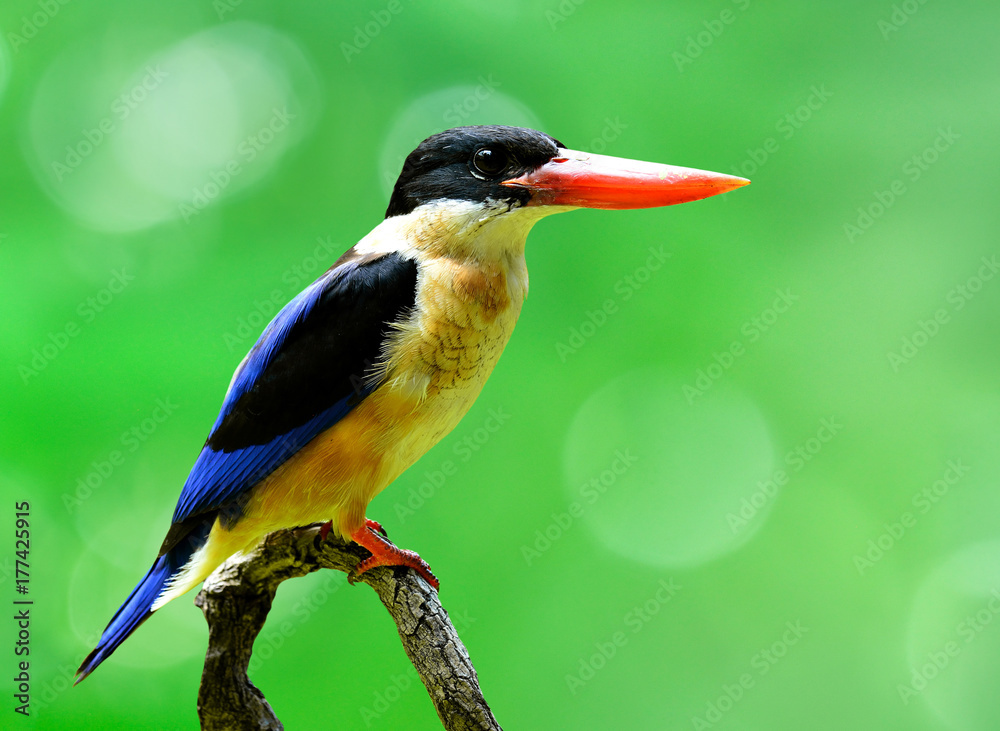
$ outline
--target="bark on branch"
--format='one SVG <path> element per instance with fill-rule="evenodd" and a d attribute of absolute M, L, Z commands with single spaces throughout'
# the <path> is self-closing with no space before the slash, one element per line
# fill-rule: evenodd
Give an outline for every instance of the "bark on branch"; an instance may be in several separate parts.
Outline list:
<path fill-rule="evenodd" d="M 309 527 L 273 532 L 252 553 L 227 560 L 206 580 L 194 603 L 201 608 L 209 625 L 209 642 L 198 699 L 198 713 L 203 731 L 230 731 L 234 729 L 277 730 L 284 728 L 260 691 L 246 677 L 255 638 L 263 627 L 279 583 L 326 567 L 349 573 L 369 553 L 356 544 L 343 542 L 332 534 L 322 544 L 319 539 L 319 523 Z M 414 571 L 402 568 L 374 568 L 357 579 L 373 588 L 395 622 L 406 653 L 427 689 L 444 727 L 450 731 L 497 730 L 501 729 L 482 695 L 474 667 L 436 592 Z"/>

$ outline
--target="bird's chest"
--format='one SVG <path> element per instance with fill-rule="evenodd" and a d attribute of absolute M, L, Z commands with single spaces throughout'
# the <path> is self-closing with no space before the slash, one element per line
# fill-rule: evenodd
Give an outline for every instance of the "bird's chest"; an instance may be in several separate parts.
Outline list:
<path fill-rule="evenodd" d="M 405 420 L 398 420 L 400 429 L 392 429 L 395 446 L 404 462 L 417 458 L 453 429 L 472 405 L 495 366 L 514 329 L 527 289 L 527 273 L 522 256 L 513 260 L 487 265 L 443 259 L 432 260 L 421 265 L 415 311 L 407 323 L 394 334 L 387 349 L 387 389 L 384 396 L 409 412 Z"/>
<path fill-rule="evenodd" d="M 415 359 L 421 369 L 430 376 L 427 395 L 482 386 L 498 360 L 512 333 L 521 309 L 525 293 L 526 271 L 510 271 L 507 267 L 453 262 L 445 260 L 428 267 L 418 292 L 419 328 L 418 342 L 413 343 Z"/>

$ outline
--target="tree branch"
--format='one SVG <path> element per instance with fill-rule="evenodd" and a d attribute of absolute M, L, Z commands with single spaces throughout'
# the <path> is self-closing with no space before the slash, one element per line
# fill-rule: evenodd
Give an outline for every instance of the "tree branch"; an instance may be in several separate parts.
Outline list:
<path fill-rule="evenodd" d="M 233 729 L 278 730 L 284 728 L 259 689 L 246 676 L 254 641 L 264 625 L 279 583 L 326 567 L 350 574 L 359 561 L 370 555 L 363 547 L 340 540 L 331 533 L 326 542 L 319 541 L 319 523 L 303 528 L 278 531 L 269 535 L 252 553 L 228 559 L 205 582 L 194 603 L 201 608 L 209 625 L 209 642 L 198 699 L 198 711 L 203 731 L 229 731 Z M 499 730 L 499 726 L 482 695 L 474 667 L 465 648 L 435 592 L 417 573 L 406 568 L 374 568 L 357 578 L 374 589 L 395 622 L 406 653 L 428 691 L 444 727 L 450 731 Z"/>

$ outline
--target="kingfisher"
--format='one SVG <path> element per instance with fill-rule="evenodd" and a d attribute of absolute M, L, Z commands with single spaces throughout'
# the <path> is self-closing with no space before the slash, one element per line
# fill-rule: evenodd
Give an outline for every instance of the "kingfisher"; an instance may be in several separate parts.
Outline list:
<path fill-rule="evenodd" d="M 438 580 L 417 553 L 394 546 L 378 523 L 366 517 L 368 503 L 454 428 L 474 403 L 510 338 L 529 288 L 524 246 L 531 227 L 544 216 L 577 208 L 628 209 L 656 207 L 698 200 L 749 184 L 743 177 L 575 151 L 543 132 L 510 126 L 464 126 L 427 137 L 406 159 L 391 196 L 384 220 L 291 301 L 271 321 L 235 371 L 216 420 L 186 480 L 156 560 L 112 618 L 95 648 L 80 665 L 75 682 L 83 680 L 155 611 L 196 586 L 232 554 L 248 551 L 273 530 L 324 522 L 323 530 L 363 546 L 371 555 L 355 567 L 355 577 L 377 566 L 409 566 L 437 590 Z"/>

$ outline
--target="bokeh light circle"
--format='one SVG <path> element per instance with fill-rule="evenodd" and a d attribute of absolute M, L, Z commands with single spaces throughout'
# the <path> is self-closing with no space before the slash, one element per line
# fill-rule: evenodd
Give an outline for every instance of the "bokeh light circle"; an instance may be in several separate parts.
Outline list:
<path fill-rule="evenodd" d="M 594 393 L 579 409 L 567 433 L 564 455 L 564 471 L 569 499 L 583 504 L 583 520 L 606 547 L 624 557 L 657 566 L 686 567 L 700 564 L 739 548 L 759 530 L 779 496 L 776 489 L 761 489 L 774 476 L 774 448 L 765 420 L 750 398 L 720 383 L 693 404 L 688 404 L 680 380 L 656 371 L 637 370 L 622 375 Z"/>
<path fill-rule="evenodd" d="M 922 583 L 915 596 L 911 612 L 907 636 L 906 658 L 908 667 L 901 669 L 895 691 L 910 704 L 922 699 L 952 728 L 964 731 L 991 731 L 1000 727 L 1000 707 L 996 702 L 996 678 L 1000 676 L 1000 539 L 978 543 L 954 552 L 933 570 Z"/>
<path fill-rule="evenodd" d="M 51 64 L 37 86 L 28 117 L 26 157 L 43 189 L 74 218 L 96 230 L 123 232 L 140 230 L 171 219 L 193 220 L 206 209 L 269 175 L 286 152 L 306 135 L 320 112 L 321 96 L 314 72 L 294 40 L 267 26 L 237 21 L 199 32 L 135 63 L 124 79 L 118 67 L 105 68 L 89 47 L 72 47 Z"/>
<path fill-rule="evenodd" d="M 477 83 L 450 87 L 432 92 L 416 99 L 397 115 L 386 136 L 379 159 L 380 184 L 386 197 L 390 195 L 406 157 L 421 141 L 434 134 L 453 127 L 470 125 L 497 124 L 542 129 L 542 124 L 532 110 L 518 100 L 497 89 L 502 84 L 490 74 L 477 78 Z"/>

